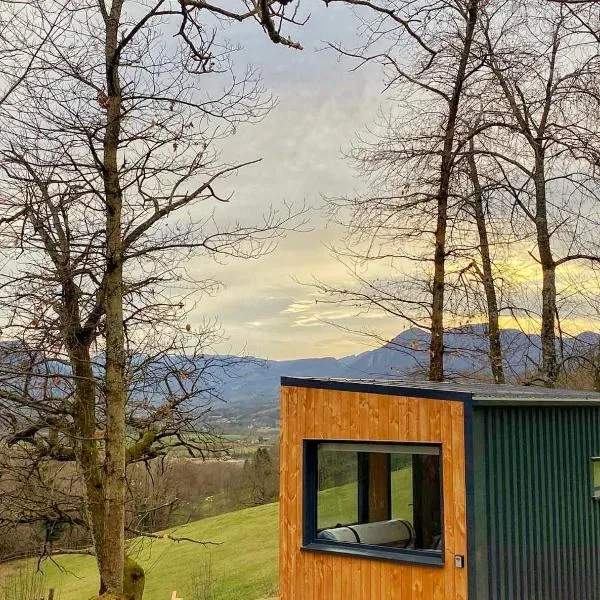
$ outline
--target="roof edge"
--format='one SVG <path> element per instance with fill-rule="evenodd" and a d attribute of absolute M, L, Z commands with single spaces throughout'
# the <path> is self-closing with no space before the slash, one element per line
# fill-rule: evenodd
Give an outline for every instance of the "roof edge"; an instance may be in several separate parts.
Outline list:
<path fill-rule="evenodd" d="M 374 393 L 397 396 L 452 401 L 467 402 L 472 400 L 473 394 L 466 392 L 426 388 L 406 387 L 395 385 L 387 385 L 382 382 L 365 381 L 324 379 L 299 377 L 281 376 L 281 386 L 332 390 L 353 392 Z"/>
<path fill-rule="evenodd" d="M 594 398 L 583 398 L 535 397 L 525 397 L 521 399 L 508 397 L 481 397 L 476 397 L 473 401 L 473 406 L 490 408 L 499 407 L 589 407 L 587 406 L 595 407 L 600 406 L 600 399 Z"/>

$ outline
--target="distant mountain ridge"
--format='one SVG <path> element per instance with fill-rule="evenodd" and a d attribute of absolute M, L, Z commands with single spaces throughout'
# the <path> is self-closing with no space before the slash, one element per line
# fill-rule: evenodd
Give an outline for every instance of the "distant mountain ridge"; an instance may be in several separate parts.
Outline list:
<path fill-rule="evenodd" d="M 366 378 L 422 380 L 427 377 L 430 332 L 417 328 L 410 328 L 379 347 L 361 353 L 340 358 L 308 358 L 281 361 L 223 355 L 208 355 L 197 358 L 200 366 L 207 365 L 206 376 L 209 380 L 210 395 L 222 398 L 227 404 L 220 408 L 214 404 L 214 413 L 253 413 L 258 407 L 270 410 L 277 404 L 281 377 Z M 462 327 L 445 331 L 445 368 L 448 376 L 485 379 L 490 377 L 486 325 L 470 325 Z M 526 334 L 514 328 L 501 331 L 505 371 L 508 381 L 514 381 L 528 372 L 534 372 L 541 361 L 540 336 Z M 141 391 L 148 397 L 162 398 L 165 393 L 163 373 L 170 373 L 180 363 L 185 370 L 188 358 L 180 355 L 170 355 L 156 361 L 149 370 L 153 375 L 150 383 Z M 571 357 L 587 354 L 600 343 L 600 333 L 584 332 L 575 337 L 565 338 L 558 347 L 564 356 Z M 17 342 L 0 342 L 0 362 L 18 365 L 21 348 Z M 53 372 L 63 373 L 69 370 L 62 362 L 49 361 L 48 365 Z M 4 383 L 19 386 L 21 376 L 17 369 L 14 375 L 4 376 Z M 103 362 L 99 354 L 97 365 Z M 199 401 L 206 401 L 207 395 Z"/>
<path fill-rule="evenodd" d="M 224 380 L 221 392 L 223 399 L 230 403 L 247 406 L 268 404 L 277 400 L 281 376 L 311 377 L 415 379 L 426 379 L 429 338 L 429 332 L 418 328 L 411 328 L 402 332 L 392 340 L 378 348 L 338 359 L 331 357 L 280 361 L 253 359 L 236 366 L 232 375 Z M 448 375 L 459 376 L 469 374 L 484 378 L 489 376 L 488 347 L 485 325 L 470 325 L 465 327 L 450 329 L 445 332 L 446 359 L 445 364 Z M 541 360 L 540 335 L 529 335 L 515 329 L 506 329 L 500 332 L 505 356 L 505 370 L 508 379 L 515 379 L 529 371 L 533 371 Z M 575 337 L 564 339 L 562 352 L 567 356 L 580 355 L 589 351 L 600 339 L 599 333 L 585 332 Z"/>

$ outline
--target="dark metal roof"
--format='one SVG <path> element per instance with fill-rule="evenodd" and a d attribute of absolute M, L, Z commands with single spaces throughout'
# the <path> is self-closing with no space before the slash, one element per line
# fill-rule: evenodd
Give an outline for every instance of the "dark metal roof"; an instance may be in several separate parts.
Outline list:
<path fill-rule="evenodd" d="M 600 394 L 595 392 L 528 386 L 481 384 L 443 382 L 439 383 L 426 381 L 421 382 L 381 379 L 349 379 L 294 377 L 281 377 L 281 386 L 288 386 L 360 392 L 459 401 L 472 401 L 476 405 L 521 405 L 538 406 L 561 405 L 600 405 Z"/>

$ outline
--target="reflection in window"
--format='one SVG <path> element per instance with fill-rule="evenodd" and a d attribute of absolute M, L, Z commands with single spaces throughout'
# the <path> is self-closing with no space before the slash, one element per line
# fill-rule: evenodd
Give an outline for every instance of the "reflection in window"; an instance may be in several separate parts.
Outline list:
<path fill-rule="evenodd" d="M 442 551 L 441 461 L 439 446 L 342 442 L 318 442 L 316 446 L 316 501 L 317 541 L 346 544 L 358 544 L 398 549 Z"/>
<path fill-rule="evenodd" d="M 594 457 L 591 459 L 592 477 L 592 484 L 593 498 L 600 499 L 600 457 Z"/>

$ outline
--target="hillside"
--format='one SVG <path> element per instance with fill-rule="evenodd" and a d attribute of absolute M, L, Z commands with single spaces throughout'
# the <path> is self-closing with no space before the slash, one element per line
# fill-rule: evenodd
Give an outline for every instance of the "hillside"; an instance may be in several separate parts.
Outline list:
<path fill-rule="evenodd" d="M 203 600 L 204 596 L 196 599 L 192 593 L 194 578 L 204 579 L 209 564 L 214 585 L 212 600 L 256 600 L 277 594 L 278 556 L 278 502 L 229 513 L 199 521 L 177 528 L 174 533 L 178 536 L 217 543 L 205 546 L 188 542 L 176 543 L 166 540 L 133 540 L 130 544 L 130 552 L 146 569 L 146 584 L 144 600 L 168 600 L 174 590 L 185 600 Z M 45 588 L 56 588 L 59 600 L 83 600 L 92 597 L 98 585 L 96 566 L 93 558 L 88 556 L 71 555 L 54 557 L 53 561 L 45 560 L 42 565 Z M 340 515 L 351 513 L 356 500 L 356 483 L 349 483 L 322 491 L 320 497 L 320 517 L 326 522 L 336 522 Z M 395 505 L 401 511 L 410 510 L 410 470 L 404 469 L 392 473 L 393 488 L 399 491 Z M 17 569 L 15 564 L 0 566 L 0 579 Z M 411 518 L 403 512 L 393 518 Z M 28 565 L 34 569 L 37 563 L 33 559 Z"/>
<path fill-rule="evenodd" d="M 273 596 L 277 590 L 278 516 L 278 503 L 251 508 L 191 523 L 176 530 L 176 535 L 219 544 L 206 546 L 189 543 L 175 543 L 165 540 L 147 540 L 134 542 L 131 552 L 143 565 L 147 574 L 144 600 L 169 600 L 173 591 L 186 600 L 193 600 L 192 587 L 194 577 L 202 578 L 207 565 L 211 565 L 214 582 L 214 600 L 253 600 Z M 42 564 L 45 588 L 56 588 L 59 600 L 85 600 L 93 596 L 97 589 L 97 573 L 94 559 L 88 556 L 71 555 L 54 557 L 55 562 L 45 560 Z M 15 565 L 4 565 L 0 570 L 0 581 L 16 569 Z M 35 560 L 30 565 L 35 568 Z"/>

